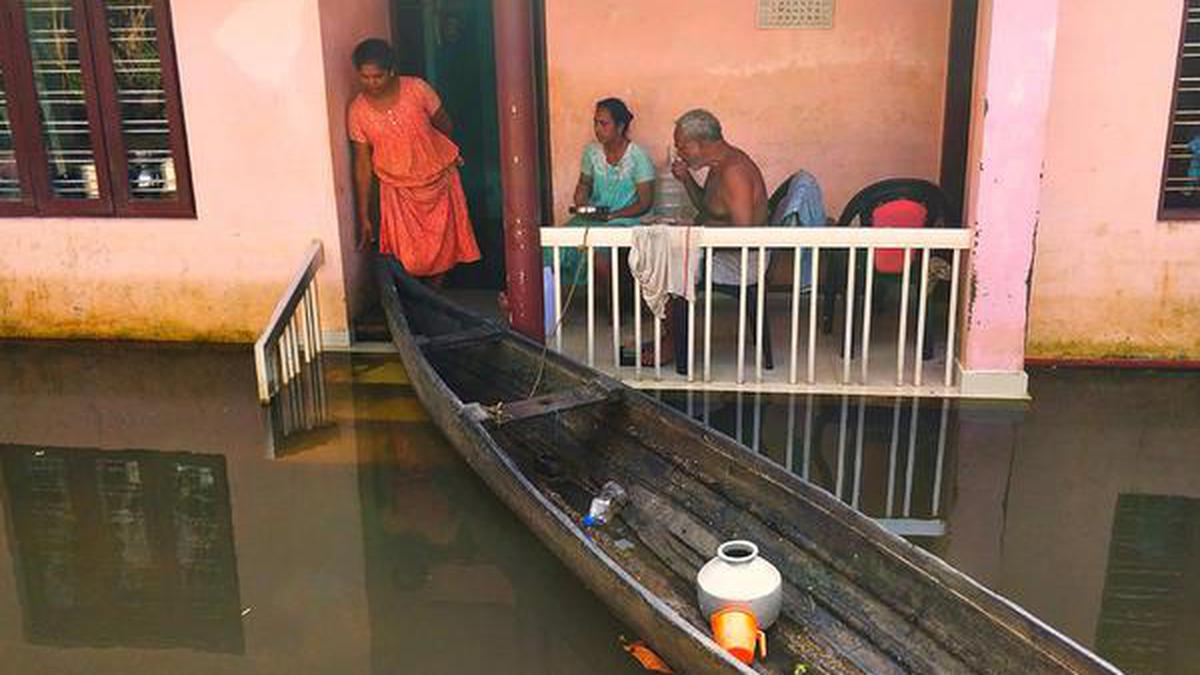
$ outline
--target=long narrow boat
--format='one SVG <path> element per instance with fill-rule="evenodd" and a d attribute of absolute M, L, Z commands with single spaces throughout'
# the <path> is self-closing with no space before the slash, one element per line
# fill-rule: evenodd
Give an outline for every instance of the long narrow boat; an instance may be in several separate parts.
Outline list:
<path fill-rule="evenodd" d="M 591 590 L 681 673 L 1022 673 L 1119 673 L 1113 667 L 1019 608 L 835 499 L 723 435 L 641 393 L 455 305 L 383 261 L 377 268 L 389 328 L 414 386 L 429 413 L 464 458 L 500 498 Z M 714 642 L 696 604 L 694 576 L 721 541 L 750 538 L 784 576 L 782 616 L 767 632 L 769 658 L 744 666 Z M 612 479 L 624 486 L 630 499 L 609 525 L 584 530 L 579 519 L 602 484 Z"/>

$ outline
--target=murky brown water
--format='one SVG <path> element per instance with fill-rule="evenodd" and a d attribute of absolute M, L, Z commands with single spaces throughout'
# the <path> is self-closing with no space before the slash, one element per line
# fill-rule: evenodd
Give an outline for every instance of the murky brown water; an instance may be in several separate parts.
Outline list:
<path fill-rule="evenodd" d="M 640 671 L 617 645 L 624 628 L 491 495 L 430 426 L 393 356 L 328 356 L 324 386 L 265 410 L 255 401 L 252 360 L 245 350 L 126 346 L 0 343 L 0 667 L 0 673 L 635 673 Z M 1034 374 L 1035 404 L 954 406 L 933 402 L 784 398 L 692 397 L 691 411 L 903 532 L 1078 640 L 1098 648 L 1133 673 L 1200 673 L 1200 407 L 1200 376 L 1063 370 Z"/>

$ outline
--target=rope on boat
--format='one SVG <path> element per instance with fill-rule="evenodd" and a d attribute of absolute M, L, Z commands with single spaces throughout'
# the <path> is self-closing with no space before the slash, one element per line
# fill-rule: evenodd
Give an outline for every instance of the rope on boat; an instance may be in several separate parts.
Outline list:
<path fill-rule="evenodd" d="M 533 398 L 536 394 L 543 379 L 550 341 L 553 337 L 557 336 L 569 311 L 584 265 L 576 265 L 574 276 L 565 302 L 556 319 L 554 328 L 549 335 L 545 336 L 539 363 L 538 371 L 534 382 L 526 398 Z M 582 241 L 576 248 L 581 254 L 586 253 L 588 238 L 591 228 L 591 224 L 585 224 Z M 594 265 L 594 260 L 590 259 L 586 261 L 589 266 Z M 554 283 L 559 283 L 559 279 L 555 279 Z M 616 263 L 614 259 L 613 264 L 615 269 Z M 617 273 L 614 268 L 612 274 Z"/>

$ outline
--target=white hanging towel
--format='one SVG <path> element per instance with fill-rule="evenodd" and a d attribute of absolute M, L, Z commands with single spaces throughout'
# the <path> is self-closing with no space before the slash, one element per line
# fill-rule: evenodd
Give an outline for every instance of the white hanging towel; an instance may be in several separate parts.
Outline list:
<path fill-rule="evenodd" d="M 665 319 L 667 303 L 670 295 L 675 295 L 691 301 L 695 298 L 696 281 L 700 259 L 700 249 L 694 242 L 695 238 L 691 226 L 652 225 L 632 227 L 633 244 L 629 257 L 631 272 L 641 285 L 643 298 L 654 315 L 659 319 Z"/>

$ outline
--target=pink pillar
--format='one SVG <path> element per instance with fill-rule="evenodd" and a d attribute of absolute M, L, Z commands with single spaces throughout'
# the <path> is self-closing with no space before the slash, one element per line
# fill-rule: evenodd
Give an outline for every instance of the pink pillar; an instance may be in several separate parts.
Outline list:
<path fill-rule="evenodd" d="M 1059 0 L 985 0 L 981 5 L 976 65 L 976 92 L 967 180 L 967 220 L 975 231 L 975 241 L 970 260 L 962 351 L 963 391 L 992 394 L 1024 394 L 1028 386 L 1024 368 L 1028 300 L 1045 152 Z"/>

